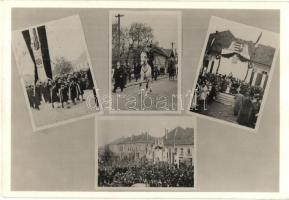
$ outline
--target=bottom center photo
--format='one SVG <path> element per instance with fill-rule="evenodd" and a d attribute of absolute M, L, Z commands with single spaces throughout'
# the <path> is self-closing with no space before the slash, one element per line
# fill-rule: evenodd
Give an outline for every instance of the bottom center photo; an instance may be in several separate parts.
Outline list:
<path fill-rule="evenodd" d="M 129 187 L 146 188 L 153 187 L 194 189 L 195 175 L 194 167 L 195 165 L 195 145 L 196 119 L 192 117 L 180 116 L 148 116 L 144 117 L 132 116 L 118 116 L 114 117 L 101 117 L 96 119 L 96 145 L 95 149 L 96 153 L 96 189 L 103 189 L 106 187 Z"/>

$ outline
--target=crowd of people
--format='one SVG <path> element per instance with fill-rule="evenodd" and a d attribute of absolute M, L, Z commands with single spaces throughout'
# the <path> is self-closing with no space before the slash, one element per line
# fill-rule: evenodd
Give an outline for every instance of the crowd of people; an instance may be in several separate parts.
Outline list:
<path fill-rule="evenodd" d="M 237 116 L 237 121 L 240 125 L 244 125 L 250 127 L 255 127 L 263 96 L 264 89 L 258 86 L 252 86 L 244 81 L 236 78 L 231 75 L 232 74 L 227 75 L 215 74 L 210 73 L 200 74 L 194 93 L 191 109 L 195 112 L 203 112 L 208 110 L 208 106 L 217 98 L 218 93 L 224 93 L 228 94 L 233 95 L 235 99 L 234 110 L 234 116 Z"/>
<path fill-rule="evenodd" d="M 64 108 L 64 104 L 69 104 L 71 103 L 75 105 L 80 101 L 85 101 L 84 94 L 84 90 L 88 89 L 93 90 L 93 92 L 96 104 L 98 104 L 96 93 L 93 82 L 90 70 L 85 71 L 81 71 L 75 72 L 68 74 L 59 75 L 50 80 L 49 77 L 46 81 L 42 81 L 38 80 L 34 85 L 32 84 L 26 85 L 26 89 L 29 101 L 30 107 L 40 111 L 40 105 L 43 103 L 50 103 L 52 108 L 58 107 Z"/>
<path fill-rule="evenodd" d="M 194 167 L 192 166 L 182 165 L 178 168 L 172 165 L 167 163 L 161 162 L 155 164 L 146 162 L 144 163 L 136 162 L 124 164 L 116 163 L 108 166 L 101 162 L 99 162 L 98 177 L 98 187 L 130 187 L 136 184 L 142 184 L 146 187 L 194 187 Z"/>

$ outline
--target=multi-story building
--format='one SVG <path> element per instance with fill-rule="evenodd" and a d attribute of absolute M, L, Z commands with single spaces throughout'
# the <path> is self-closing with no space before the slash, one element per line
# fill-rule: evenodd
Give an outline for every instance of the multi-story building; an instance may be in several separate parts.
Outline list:
<path fill-rule="evenodd" d="M 168 162 L 175 165 L 179 166 L 180 164 L 193 165 L 194 163 L 194 129 L 192 128 L 183 129 L 180 127 L 178 127 L 169 132 L 167 130 L 167 132 L 164 138 L 164 144 L 165 146 L 168 150 Z"/>
<path fill-rule="evenodd" d="M 185 128 L 177 127 L 169 132 L 166 128 L 163 137 L 155 137 L 151 136 L 148 132 L 141 133 L 140 135 L 135 135 L 128 137 L 124 138 L 120 138 L 113 142 L 108 144 L 110 151 L 120 159 L 145 159 L 153 163 L 164 162 L 174 165 L 178 167 L 183 164 L 188 165 L 193 165 L 194 161 L 194 128 Z"/>

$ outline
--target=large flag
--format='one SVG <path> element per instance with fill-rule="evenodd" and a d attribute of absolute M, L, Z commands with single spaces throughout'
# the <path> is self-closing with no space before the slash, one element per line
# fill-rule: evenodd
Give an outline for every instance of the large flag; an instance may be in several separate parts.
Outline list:
<path fill-rule="evenodd" d="M 45 26 L 41 26 L 37 28 L 38 33 L 39 37 L 41 51 L 42 53 L 42 57 L 45 71 L 48 78 L 52 79 L 52 72 L 50 56 L 49 51 L 47 37 Z"/>
<path fill-rule="evenodd" d="M 250 57 L 248 47 L 249 49 L 248 44 L 238 41 L 232 41 L 229 47 L 230 48 L 224 48 L 221 53 L 223 56 L 227 56 L 230 57 L 236 55 L 236 54 L 241 56 L 242 58 L 246 60 L 250 60 Z"/>
<path fill-rule="evenodd" d="M 49 52 L 47 38 L 45 26 L 41 26 L 36 28 L 31 28 L 27 30 L 22 31 L 22 34 L 26 43 L 26 45 L 29 51 L 29 53 L 34 64 L 34 69 L 35 83 L 39 80 L 44 81 L 48 78 L 52 79 L 52 72 Z"/>
<path fill-rule="evenodd" d="M 34 82 L 35 84 L 38 80 L 38 74 L 36 64 L 35 59 L 31 46 L 31 38 L 29 32 L 29 30 L 24 30 L 26 31 L 22 31 L 22 34 L 23 36 L 27 47 L 32 60 L 34 64 Z"/>

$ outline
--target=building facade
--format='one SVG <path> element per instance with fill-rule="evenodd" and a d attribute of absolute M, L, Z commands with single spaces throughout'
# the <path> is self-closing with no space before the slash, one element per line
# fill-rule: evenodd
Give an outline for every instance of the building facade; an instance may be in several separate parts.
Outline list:
<path fill-rule="evenodd" d="M 135 159 L 133 160 L 145 159 L 152 163 L 164 162 L 179 167 L 182 165 L 194 165 L 194 128 L 189 128 L 185 129 L 180 127 L 178 127 L 170 131 L 166 130 L 165 129 L 164 136 L 159 138 L 151 136 L 148 132 L 142 133 L 142 134 L 125 138 L 121 138 L 109 144 L 110 151 L 120 159 Z"/>
<path fill-rule="evenodd" d="M 203 62 L 203 65 L 201 73 L 210 73 L 226 75 L 232 75 L 232 76 L 248 83 L 253 86 L 259 86 L 265 88 L 268 78 L 268 77 L 274 57 L 275 49 L 272 47 L 254 43 L 252 41 L 248 41 L 237 38 L 228 30 L 226 31 L 211 33 L 209 37 Z"/>

